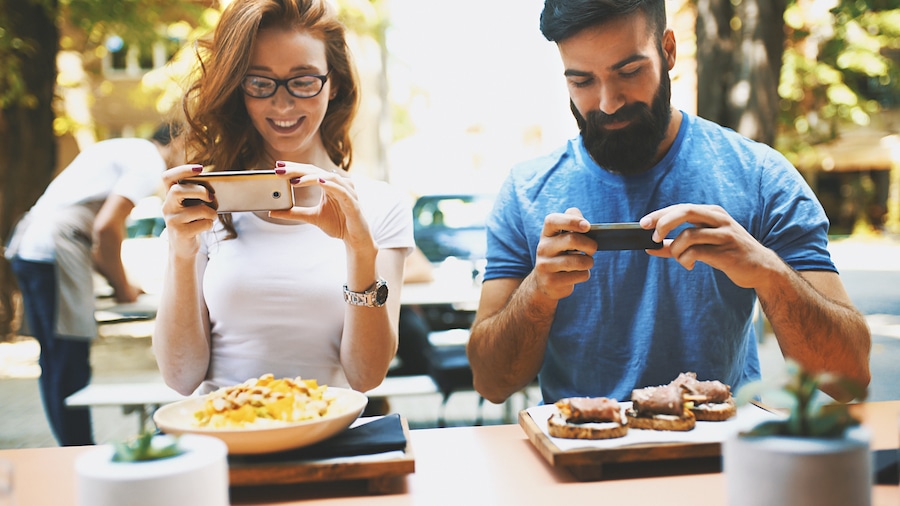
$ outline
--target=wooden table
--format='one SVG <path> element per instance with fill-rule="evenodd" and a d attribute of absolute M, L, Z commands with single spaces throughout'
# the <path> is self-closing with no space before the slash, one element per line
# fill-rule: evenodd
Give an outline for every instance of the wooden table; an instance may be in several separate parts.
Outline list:
<path fill-rule="evenodd" d="M 415 457 L 415 473 L 407 476 L 398 493 L 379 495 L 368 494 L 363 483 L 343 482 L 231 489 L 232 504 L 249 505 L 430 505 L 473 505 L 620 504 L 624 503 L 705 506 L 725 505 L 725 479 L 722 473 L 685 474 L 591 482 L 579 482 L 564 470 L 551 467 L 537 452 L 518 425 L 412 430 L 410 436 Z M 75 484 L 74 460 L 86 447 L 1 450 L 0 458 L 12 461 L 15 467 L 15 484 L 19 506 L 51 504 L 61 506 L 73 504 Z M 873 433 L 872 449 L 897 449 L 900 445 L 900 401 L 862 404 L 855 409 Z M 897 506 L 900 502 L 900 486 L 881 485 L 874 487 L 873 506 Z"/>

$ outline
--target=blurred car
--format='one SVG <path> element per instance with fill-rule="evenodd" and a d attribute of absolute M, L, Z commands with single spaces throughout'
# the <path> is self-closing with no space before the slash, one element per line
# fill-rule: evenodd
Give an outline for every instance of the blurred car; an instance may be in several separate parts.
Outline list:
<path fill-rule="evenodd" d="M 432 264 L 439 264 L 450 258 L 472 262 L 474 266 L 481 264 L 486 256 L 486 234 L 485 221 L 494 203 L 494 196 L 489 194 L 449 194 L 445 195 L 427 195 L 419 197 L 414 205 L 413 210 L 415 242 Z"/>
<path fill-rule="evenodd" d="M 468 278 L 470 283 L 479 284 L 486 261 L 486 219 L 494 204 L 495 196 L 490 194 L 432 194 L 419 197 L 413 207 L 415 243 L 434 267 L 435 284 L 444 286 L 461 283 Z M 419 307 L 432 331 L 469 327 L 474 319 L 475 310 L 450 304 L 431 304 Z"/>

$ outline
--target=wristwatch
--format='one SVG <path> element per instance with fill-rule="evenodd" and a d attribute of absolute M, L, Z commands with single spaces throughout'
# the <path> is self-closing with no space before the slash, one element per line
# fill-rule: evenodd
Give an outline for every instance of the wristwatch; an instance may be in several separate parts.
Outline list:
<path fill-rule="evenodd" d="M 345 283 L 343 287 L 344 301 L 352 305 L 371 307 L 382 307 L 388 298 L 388 288 L 387 283 L 383 278 L 378 278 L 375 283 L 363 292 L 358 292 L 350 291 Z"/>

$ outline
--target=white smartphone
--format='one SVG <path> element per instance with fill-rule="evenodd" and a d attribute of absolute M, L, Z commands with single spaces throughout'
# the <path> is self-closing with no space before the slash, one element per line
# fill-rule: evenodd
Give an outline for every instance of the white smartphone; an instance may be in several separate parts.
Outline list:
<path fill-rule="evenodd" d="M 276 175 L 275 170 L 261 170 L 259 171 L 222 171 L 201 173 L 181 180 L 180 183 L 199 184 L 211 190 L 213 201 L 207 202 L 200 199 L 185 199 L 183 205 L 187 206 L 203 204 L 215 209 L 218 213 L 279 210 L 288 209 L 294 206 L 292 187 L 288 179 Z"/>

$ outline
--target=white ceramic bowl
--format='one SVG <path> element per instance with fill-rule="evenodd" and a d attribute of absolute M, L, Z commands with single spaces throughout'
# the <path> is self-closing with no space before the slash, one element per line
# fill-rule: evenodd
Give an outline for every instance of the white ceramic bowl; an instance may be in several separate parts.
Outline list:
<path fill-rule="evenodd" d="M 318 419 L 295 422 L 283 425 L 259 428 L 254 427 L 221 429 L 194 426 L 194 413 L 202 409 L 206 396 L 193 397 L 163 406 L 154 413 L 153 420 L 159 429 L 168 434 L 198 434 L 216 437 L 226 443 L 230 454 L 256 454 L 276 452 L 310 445 L 319 442 L 337 434 L 348 428 L 360 416 L 368 401 L 367 395 L 353 390 L 328 386 L 324 394 L 326 398 L 334 398 L 327 415 Z"/>

